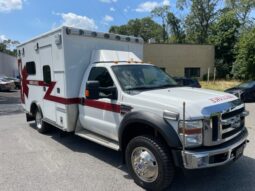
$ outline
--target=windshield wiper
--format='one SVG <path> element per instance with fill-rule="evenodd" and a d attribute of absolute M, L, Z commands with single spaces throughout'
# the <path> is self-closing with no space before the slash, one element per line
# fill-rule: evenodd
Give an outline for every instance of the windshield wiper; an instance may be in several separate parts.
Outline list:
<path fill-rule="evenodd" d="M 127 88 L 125 89 L 129 91 L 130 90 L 148 90 L 159 89 L 164 88 L 175 87 L 178 85 L 168 84 L 164 84 L 166 85 L 156 86 L 140 86 Z"/>
<path fill-rule="evenodd" d="M 126 90 L 143 90 L 154 89 L 154 87 L 144 86 L 136 86 L 138 87 L 134 87 L 126 88 Z"/>
<path fill-rule="evenodd" d="M 164 88 L 177 87 L 177 85 L 171 84 L 167 84 L 159 86 L 156 87 L 157 89 Z"/>

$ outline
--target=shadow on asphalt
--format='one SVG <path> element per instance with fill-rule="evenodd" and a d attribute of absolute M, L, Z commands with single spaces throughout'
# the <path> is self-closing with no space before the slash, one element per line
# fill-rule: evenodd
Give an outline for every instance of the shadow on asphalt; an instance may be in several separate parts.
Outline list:
<path fill-rule="evenodd" d="M 193 170 L 188 170 L 176 169 L 175 177 L 171 186 L 168 190 L 170 191 L 175 190 L 189 190 L 209 191 L 222 190 L 226 191 L 241 190 L 255 190 L 255 183 L 254 179 L 255 173 L 255 159 L 250 158 L 246 156 L 244 156 L 235 162 L 224 166 L 207 169 Z M 93 156 L 100 160 L 105 162 L 114 167 L 124 171 L 124 172 L 128 173 L 126 168 L 122 161 L 122 156 L 120 152 L 117 152 L 87 140 L 74 135 L 73 133 L 65 133 L 58 129 L 53 127 L 47 135 L 46 135 L 75 152 L 85 153 Z M 129 175 L 124 175 L 124 178 L 132 179 Z M 30 126 L 35 129 L 35 125 L 31 122 Z"/>

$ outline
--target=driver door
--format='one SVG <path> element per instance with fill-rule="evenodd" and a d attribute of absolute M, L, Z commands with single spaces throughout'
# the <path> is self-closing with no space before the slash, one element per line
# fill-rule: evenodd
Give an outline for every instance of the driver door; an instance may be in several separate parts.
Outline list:
<path fill-rule="evenodd" d="M 93 67 L 90 72 L 88 79 L 88 81 L 98 81 L 100 85 L 99 92 L 99 99 L 85 99 L 83 107 L 83 117 L 81 121 L 84 128 L 88 130 L 103 136 L 118 141 L 117 128 L 120 123 L 120 109 L 119 102 L 117 96 L 114 96 L 106 89 L 115 86 L 113 81 L 108 71 L 105 67 Z"/>

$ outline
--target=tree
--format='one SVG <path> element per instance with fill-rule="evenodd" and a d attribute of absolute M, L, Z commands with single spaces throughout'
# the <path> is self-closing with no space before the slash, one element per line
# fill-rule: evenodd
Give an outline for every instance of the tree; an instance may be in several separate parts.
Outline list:
<path fill-rule="evenodd" d="M 210 30 L 212 24 L 216 19 L 219 11 L 217 7 L 218 5 L 218 0 L 179 0 L 179 7 L 182 7 L 182 5 L 188 5 L 188 3 L 191 3 L 190 13 L 188 15 L 185 20 L 185 25 L 187 37 L 188 41 L 195 43 L 204 44 L 208 42 L 208 37 L 211 31 Z"/>
<path fill-rule="evenodd" d="M 249 15 L 253 9 L 254 11 L 255 5 L 255 1 L 253 0 L 226 0 L 226 6 L 234 10 L 235 12 L 235 13 L 239 19 L 242 26 L 246 26 L 247 24 L 251 24 L 252 22 L 251 17 L 250 19 Z"/>
<path fill-rule="evenodd" d="M 145 43 L 146 41 L 147 43 L 150 38 L 154 38 L 157 42 L 159 42 L 161 38 L 162 30 L 163 30 L 161 26 L 155 22 L 149 17 L 144 17 L 146 18 L 139 19 L 135 19 L 129 20 L 127 24 L 125 25 L 118 26 L 114 26 L 110 27 L 109 32 L 117 34 L 127 35 L 140 36 L 144 39 Z"/>
<path fill-rule="evenodd" d="M 253 79 L 254 81 L 255 75 L 255 28 L 252 29 L 252 30 L 244 32 L 241 36 L 239 42 L 238 42 L 235 50 L 237 55 L 236 58 L 236 60 L 233 66 L 232 73 L 233 74 L 235 78 L 242 79 Z"/>
<path fill-rule="evenodd" d="M 17 46 L 19 43 L 19 42 L 15 40 L 13 41 L 9 39 L 8 40 L 4 40 L 1 42 L 0 43 L 0 52 L 3 52 L 7 54 L 15 56 L 18 55 L 15 53 L 17 53 L 16 49 L 11 50 L 12 48 Z"/>
<path fill-rule="evenodd" d="M 170 41 L 176 43 L 184 43 L 185 41 L 185 33 L 181 25 L 181 20 L 176 17 L 172 12 L 169 12 L 167 15 L 167 23 L 169 26 L 171 35 L 170 37 Z"/>
<path fill-rule="evenodd" d="M 239 31 L 240 24 L 238 19 L 234 13 L 235 12 L 231 11 L 226 10 L 220 17 L 217 21 L 217 22 L 213 24 L 212 29 L 212 34 L 209 38 L 209 42 L 215 45 L 215 55 L 216 63 L 215 63 L 217 70 L 217 75 L 220 79 L 231 73 L 233 62 L 234 64 L 235 58 L 234 47 L 238 40 L 239 35 L 238 31 Z"/>
<path fill-rule="evenodd" d="M 169 6 L 167 5 L 162 5 L 164 6 L 154 8 L 151 12 L 152 16 L 155 17 L 160 17 L 162 21 L 162 29 L 163 27 L 162 36 L 163 42 L 166 42 L 167 40 L 167 36 L 168 36 L 166 24 L 167 22 L 167 13 L 168 15 Z"/>

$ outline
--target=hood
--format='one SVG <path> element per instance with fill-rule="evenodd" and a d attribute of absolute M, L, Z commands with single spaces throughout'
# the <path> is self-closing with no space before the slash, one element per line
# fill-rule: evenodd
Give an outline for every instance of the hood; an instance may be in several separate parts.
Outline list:
<path fill-rule="evenodd" d="M 144 91 L 132 96 L 133 98 L 132 102 L 138 105 L 144 105 L 147 107 L 153 107 L 156 113 L 158 113 L 160 109 L 162 113 L 163 110 L 168 110 L 176 112 L 182 114 L 183 108 L 183 101 L 186 105 L 186 116 L 190 118 L 200 118 L 204 115 L 209 115 L 210 111 L 209 112 L 210 108 L 214 107 L 214 109 L 210 109 L 215 113 L 215 107 L 224 103 L 230 102 L 237 99 L 237 97 L 233 95 L 228 93 L 210 90 L 186 87 L 177 87 L 175 88 L 162 89 L 158 90 Z M 206 110 L 206 114 L 205 113 Z"/>

